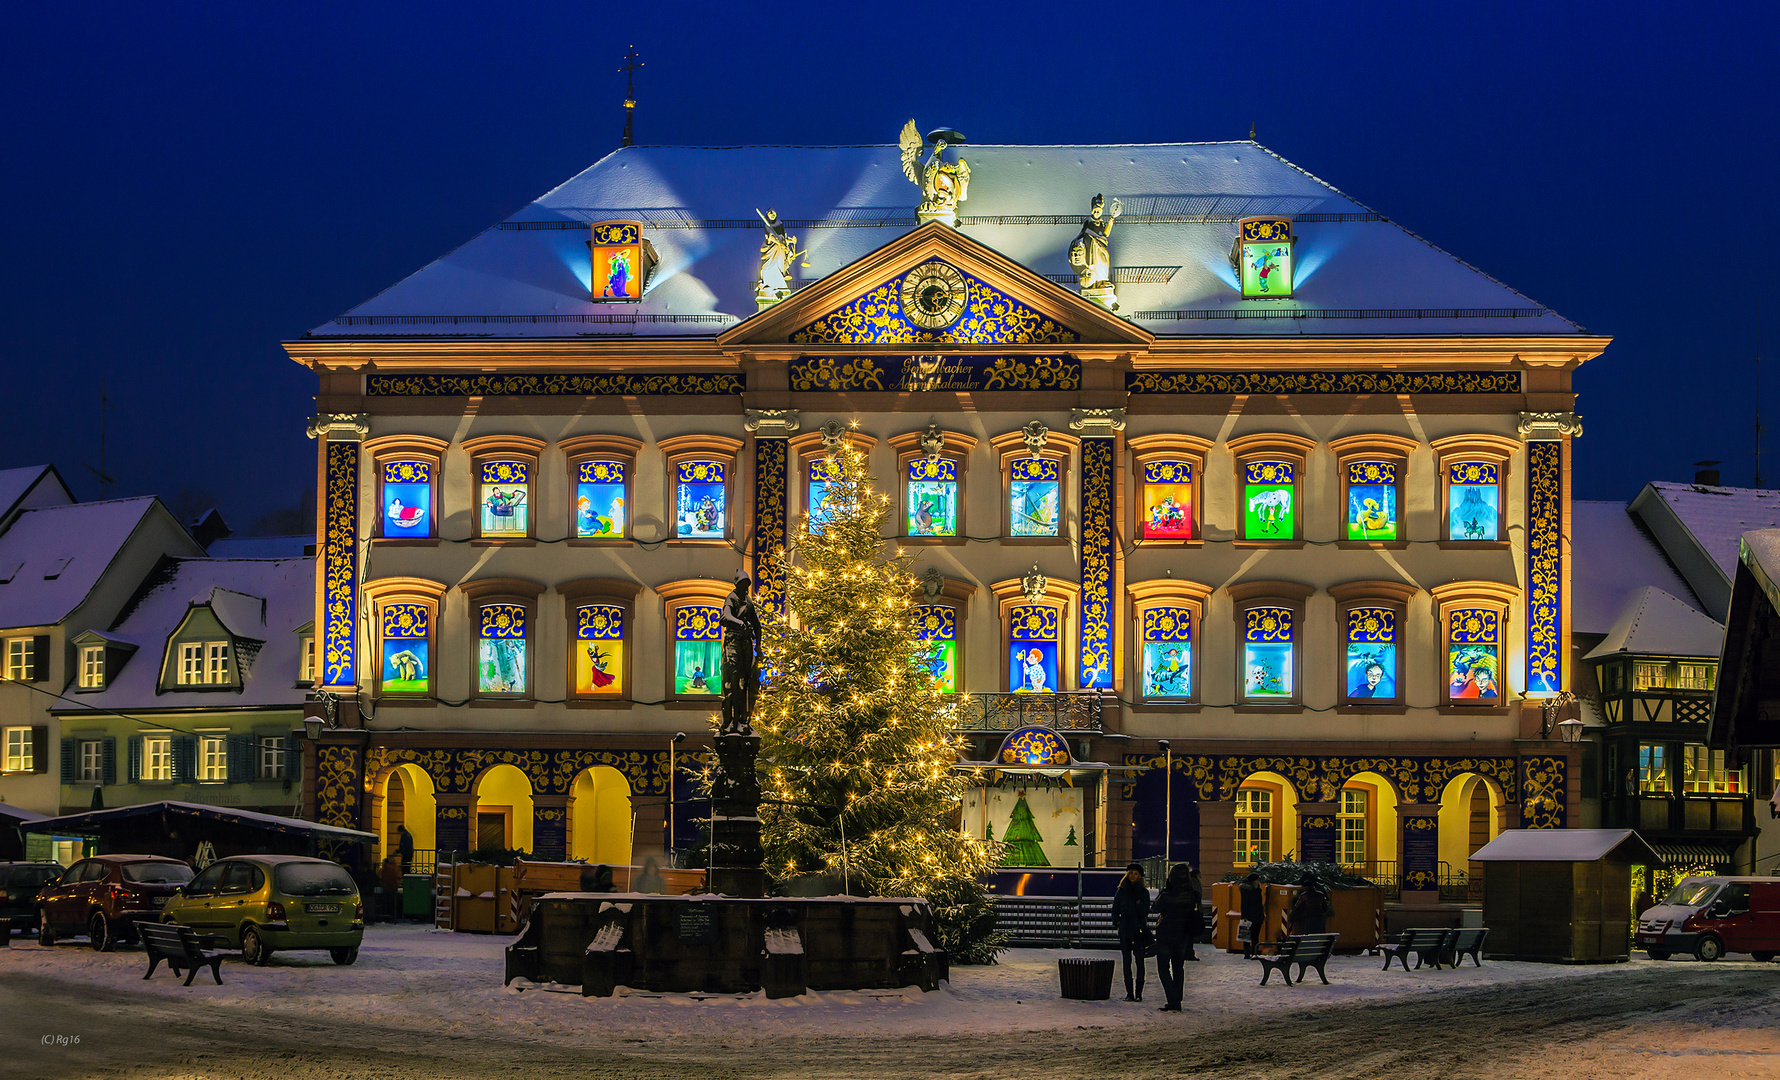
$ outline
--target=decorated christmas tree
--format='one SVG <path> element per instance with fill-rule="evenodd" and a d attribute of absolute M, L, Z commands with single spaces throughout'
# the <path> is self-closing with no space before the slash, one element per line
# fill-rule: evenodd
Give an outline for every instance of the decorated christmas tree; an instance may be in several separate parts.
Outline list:
<path fill-rule="evenodd" d="M 768 613 L 762 643 L 763 684 L 755 721 L 767 774 L 762 836 L 769 872 L 780 878 L 817 873 L 845 879 L 856 894 L 926 897 L 934 908 L 937 935 L 954 963 L 991 963 L 1002 945 L 980 877 L 994 862 L 993 846 L 961 832 L 957 818 L 968 780 L 955 769 L 963 745 L 955 732 L 962 706 L 933 679 L 928 643 L 917 632 L 911 559 L 901 552 L 887 553 L 882 535 L 890 500 L 872 489 L 862 452 L 841 444 L 827 457 L 828 487 L 820 520 L 800 523 L 784 566 L 789 618 Z"/>
<path fill-rule="evenodd" d="M 1018 797 L 1008 825 L 1003 834 L 1004 847 L 1001 862 L 1005 866 L 1050 866 L 1041 846 L 1042 837 L 1037 829 L 1033 814 L 1023 791 Z"/>

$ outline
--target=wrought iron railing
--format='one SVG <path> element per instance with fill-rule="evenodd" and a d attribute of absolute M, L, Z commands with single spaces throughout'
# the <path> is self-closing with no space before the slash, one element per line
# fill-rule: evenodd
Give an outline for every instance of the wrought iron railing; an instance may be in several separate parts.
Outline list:
<path fill-rule="evenodd" d="M 1031 725 L 1038 725 L 1065 732 L 1100 732 L 1102 728 L 1103 695 L 1098 691 L 1034 694 L 999 693 L 971 695 L 965 705 L 965 717 L 958 727 L 960 731 L 1011 731 Z"/>

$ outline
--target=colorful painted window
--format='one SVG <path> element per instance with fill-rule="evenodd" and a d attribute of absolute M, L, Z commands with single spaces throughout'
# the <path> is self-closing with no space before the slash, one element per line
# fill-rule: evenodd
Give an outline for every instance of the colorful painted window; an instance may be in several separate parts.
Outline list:
<path fill-rule="evenodd" d="M 394 603 L 382 605 L 381 612 L 382 693 L 428 693 L 430 678 L 430 607 L 424 604 Z"/>
<path fill-rule="evenodd" d="M 1484 608 L 1466 608 L 1449 611 L 1447 627 L 1447 645 L 1449 660 L 1449 700 L 1454 702 L 1496 704 L 1501 698 L 1499 679 L 1501 624 L 1498 610 Z"/>
<path fill-rule="evenodd" d="M 1059 636 L 1061 620 L 1058 608 L 1039 605 L 1014 606 L 1009 615 L 1009 643 L 1010 657 L 1008 673 L 1009 691 L 1017 693 L 1050 693 L 1059 689 Z"/>
<path fill-rule="evenodd" d="M 1262 606 L 1246 609 L 1243 621 L 1243 697 L 1248 700 L 1284 700 L 1293 697 L 1295 682 L 1293 649 L 1295 629 L 1295 611 L 1284 607 Z"/>
<path fill-rule="evenodd" d="M 383 536 L 391 538 L 425 538 L 433 535 L 433 486 L 436 465 L 429 461 L 394 460 L 381 462 Z"/>
<path fill-rule="evenodd" d="M 641 226 L 633 222 L 599 222 L 592 226 L 589 248 L 591 260 L 591 293 L 595 301 L 619 301 L 640 299 L 647 274 L 647 255 L 641 233 Z"/>
<path fill-rule="evenodd" d="M 500 694 L 521 694 L 526 691 L 528 658 L 527 635 L 529 616 L 527 609 L 522 605 L 500 603 L 483 605 L 480 610 L 478 690 L 483 693 Z"/>
<path fill-rule="evenodd" d="M 1189 698 L 1192 693 L 1192 610 L 1184 607 L 1154 607 L 1143 610 L 1141 628 L 1142 647 L 1141 651 L 1143 693 L 1146 698 Z"/>
<path fill-rule="evenodd" d="M 825 457 L 809 460 L 805 507 L 811 532 L 819 532 L 821 525 L 827 521 L 826 503 L 831 482 L 840 477 L 839 463 Z"/>
<path fill-rule="evenodd" d="M 1009 518 L 1011 534 L 1016 537 L 1055 537 L 1059 535 L 1061 512 L 1061 467 L 1058 461 L 1045 458 L 1014 459 L 1009 466 Z"/>
<path fill-rule="evenodd" d="M 676 468 L 676 534 L 679 539 L 721 539 L 727 537 L 727 464 L 721 461 L 706 459 L 678 461 Z"/>
<path fill-rule="evenodd" d="M 1401 464 L 1390 460 L 1348 461 L 1346 468 L 1347 493 L 1346 536 L 1348 540 L 1396 541 L 1400 538 L 1398 495 Z"/>
<path fill-rule="evenodd" d="M 952 693 L 957 690 L 957 664 L 956 611 L 952 607 L 940 605 L 925 605 L 915 608 L 916 626 L 920 638 L 928 643 L 929 650 L 923 661 L 929 667 L 934 678 L 945 692 Z"/>
<path fill-rule="evenodd" d="M 1294 240 L 1291 220 L 1282 218 L 1261 218 L 1240 221 L 1234 256 L 1243 298 L 1286 298 L 1291 296 L 1293 289 Z"/>
<path fill-rule="evenodd" d="M 533 467 L 530 462 L 515 460 L 485 460 L 479 464 L 480 496 L 480 533 L 487 537 L 523 537 L 529 535 L 529 508 Z"/>
<path fill-rule="evenodd" d="M 1143 539 L 1180 540 L 1193 538 L 1194 516 L 1193 497 L 1194 463 L 1180 460 L 1144 462 L 1139 487 L 1139 525 Z"/>
<path fill-rule="evenodd" d="M 1448 540 L 1495 541 L 1500 537 L 1501 508 L 1500 501 L 1499 464 L 1487 461 L 1468 461 L 1449 464 L 1447 478 Z"/>
<path fill-rule="evenodd" d="M 1351 701 L 1381 700 L 1394 701 L 1398 696 L 1398 615 L 1396 609 L 1380 607 L 1355 607 L 1347 610 L 1345 670 L 1346 697 Z"/>
<path fill-rule="evenodd" d="M 681 695 L 717 695 L 721 689 L 722 636 L 720 620 L 721 609 L 717 606 L 685 605 L 674 609 L 674 693 Z"/>
<path fill-rule="evenodd" d="M 593 695 L 617 695 L 623 692 L 623 673 L 626 610 L 618 605 L 594 604 L 580 607 L 576 610 L 575 631 L 574 690 L 576 694 Z"/>
<path fill-rule="evenodd" d="M 579 537 L 617 539 L 626 536 L 627 467 L 625 462 L 612 460 L 587 460 L 577 463 L 575 493 L 575 535 Z"/>
<path fill-rule="evenodd" d="M 958 496 L 957 463 L 951 459 L 918 457 L 908 461 L 905 483 L 905 498 L 908 536 L 953 536 L 957 534 Z"/>
<path fill-rule="evenodd" d="M 1254 460 L 1244 463 L 1244 483 L 1243 504 L 1244 538 L 1252 540 L 1291 539 L 1296 536 L 1296 502 L 1295 467 L 1292 462 L 1276 460 Z"/>

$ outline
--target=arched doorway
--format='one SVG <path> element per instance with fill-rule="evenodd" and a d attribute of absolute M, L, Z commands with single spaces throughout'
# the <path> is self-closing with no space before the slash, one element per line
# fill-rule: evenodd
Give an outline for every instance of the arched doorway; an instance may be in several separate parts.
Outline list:
<path fill-rule="evenodd" d="M 1337 818 L 1337 860 L 1350 872 L 1383 884 L 1397 881 L 1399 850 L 1398 798 L 1392 783 L 1377 772 L 1362 772 L 1350 778 L 1341 790 Z"/>
<path fill-rule="evenodd" d="M 631 863 L 634 826 L 630 784 L 621 773 L 607 766 L 596 766 L 579 774 L 571 788 L 569 810 L 570 827 L 569 852 L 572 858 L 594 863 L 627 866 Z"/>
<path fill-rule="evenodd" d="M 515 766 L 501 763 L 485 771 L 476 783 L 470 821 L 472 849 L 518 850 L 529 853 L 533 846 L 533 803 L 531 785 L 524 773 Z"/>
<path fill-rule="evenodd" d="M 400 831 L 405 827 L 412 838 L 415 860 L 408 870 L 423 873 L 431 872 L 436 840 L 436 813 L 435 786 L 429 774 L 417 765 L 406 763 L 391 767 L 384 775 L 382 786 L 375 804 L 380 862 L 400 853 Z"/>
<path fill-rule="evenodd" d="M 1499 834 L 1504 799 L 1489 781 L 1479 774 L 1463 774 L 1450 780 L 1442 792 L 1439 817 L 1440 859 L 1453 879 L 1463 873 L 1468 884 L 1468 900 L 1481 901 L 1484 864 L 1471 862 L 1469 857 Z"/>

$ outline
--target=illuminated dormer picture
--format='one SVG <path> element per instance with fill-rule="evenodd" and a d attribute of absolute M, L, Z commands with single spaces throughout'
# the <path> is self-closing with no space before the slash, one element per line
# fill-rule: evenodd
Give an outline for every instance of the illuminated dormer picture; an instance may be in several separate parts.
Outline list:
<path fill-rule="evenodd" d="M 593 302 L 640 301 L 657 261 L 653 246 L 643 235 L 643 223 L 631 221 L 609 221 L 592 224 L 589 245 L 592 269 L 590 289 Z"/>
<path fill-rule="evenodd" d="M 1239 231 L 1232 250 L 1232 261 L 1237 274 L 1243 298 L 1289 298 L 1293 291 L 1295 239 L 1291 219 L 1278 217 L 1255 217 L 1239 220 Z"/>

